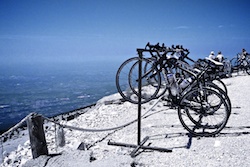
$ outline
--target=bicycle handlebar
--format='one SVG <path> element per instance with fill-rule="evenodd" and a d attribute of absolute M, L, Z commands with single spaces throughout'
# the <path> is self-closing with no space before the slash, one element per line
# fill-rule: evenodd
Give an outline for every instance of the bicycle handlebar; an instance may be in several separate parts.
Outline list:
<path fill-rule="evenodd" d="M 148 42 L 145 47 L 146 50 L 148 48 L 150 50 L 155 50 L 162 51 L 166 49 L 165 45 L 163 42 L 161 47 L 159 43 L 155 44 L 157 45 L 152 45 Z"/>
<path fill-rule="evenodd" d="M 182 47 L 184 46 L 180 45 L 175 45 L 177 46 L 172 45 L 172 48 L 173 50 L 177 50 L 187 52 L 189 53 L 189 50 Z"/>
<path fill-rule="evenodd" d="M 173 45 L 170 47 L 166 47 L 164 43 L 163 42 L 161 47 L 159 43 L 158 43 L 155 45 L 153 45 L 148 42 L 145 47 L 145 50 L 149 49 L 149 51 L 155 51 L 164 52 L 162 51 L 167 52 L 174 52 L 172 53 L 179 52 L 186 52 L 185 56 L 186 55 L 188 55 L 190 53 L 188 49 L 183 48 L 183 46 L 181 45 Z"/>
<path fill-rule="evenodd" d="M 148 42 L 145 47 L 145 51 L 148 51 L 151 55 L 153 57 L 162 57 L 164 59 L 169 59 L 165 56 L 169 53 L 171 54 L 171 58 L 173 59 L 177 59 L 181 60 L 188 59 L 194 61 L 188 57 L 189 52 L 190 53 L 188 49 L 182 47 L 184 46 L 180 45 L 173 45 L 170 47 L 166 47 L 164 43 L 162 43 L 161 47 L 159 43 L 155 44 L 157 45 L 153 45 Z M 179 54 L 176 56 L 172 56 L 176 53 Z"/>
<path fill-rule="evenodd" d="M 158 43 L 155 45 L 153 45 L 148 42 L 145 47 L 145 50 L 149 51 L 152 56 L 154 56 L 153 53 L 153 52 L 155 53 L 156 52 L 158 56 L 163 56 L 168 54 L 166 53 L 171 53 L 171 55 L 174 55 L 176 53 L 180 53 L 179 56 L 181 57 L 172 57 L 169 59 L 174 60 L 175 58 L 175 61 L 174 62 L 170 61 L 169 63 L 172 63 L 172 65 L 177 66 L 181 69 L 185 71 L 196 78 L 200 78 L 210 67 L 211 69 L 211 64 L 207 62 L 205 63 L 207 63 L 203 69 L 199 74 L 197 74 L 194 72 L 184 68 L 180 65 L 179 65 L 177 60 L 184 60 L 185 58 L 191 61 L 195 62 L 195 61 L 189 58 L 188 55 L 190 53 L 188 49 L 183 47 L 182 45 L 173 45 L 170 47 L 166 47 L 164 43 L 163 43 L 161 47 L 159 43 Z M 160 55 L 160 52 L 164 52 L 162 53 Z"/>

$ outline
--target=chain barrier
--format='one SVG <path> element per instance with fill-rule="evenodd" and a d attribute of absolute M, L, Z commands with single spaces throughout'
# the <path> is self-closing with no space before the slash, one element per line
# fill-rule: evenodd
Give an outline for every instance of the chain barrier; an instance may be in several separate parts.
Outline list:
<path fill-rule="evenodd" d="M 36 114 L 37 113 L 31 113 L 29 114 L 18 123 L 7 131 L 0 135 L 0 138 L 3 138 L 9 134 L 13 132 L 22 126 L 23 123 L 26 122 L 27 119 L 32 116 Z"/>
<path fill-rule="evenodd" d="M 100 129 L 92 129 L 76 127 L 68 125 L 62 124 L 61 124 L 58 122 L 46 117 L 42 116 L 44 120 L 46 120 L 55 124 L 64 128 L 75 130 L 81 131 L 94 132 L 101 132 L 115 130 L 123 128 L 137 121 L 139 119 L 135 119 L 130 122 L 127 123 L 116 127 Z M 164 95 L 160 96 L 148 110 L 140 117 L 145 118 L 146 118 L 149 111 L 150 111 L 154 108 L 156 104 L 158 104 L 161 99 L 162 99 Z"/>
<path fill-rule="evenodd" d="M 43 118 L 43 119 L 53 123 L 62 127 L 65 128 L 76 130 L 82 131 L 95 132 L 109 131 L 112 130 L 120 129 L 129 125 L 137 121 L 139 119 L 135 119 L 130 122 L 126 123 L 126 124 L 111 128 L 99 129 L 95 129 L 81 128 L 68 125 L 62 124 L 61 124 L 58 122 L 46 117 L 41 115 Z M 22 126 L 23 123 L 27 121 L 27 119 L 35 115 L 40 115 L 36 113 L 30 113 L 18 123 L 7 131 L 0 135 L 0 138 L 2 138 L 6 136 Z M 142 116 L 142 118 L 145 118 L 149 111 L 151 111 L 155 106 L 163 97 L 165 95 L 163 95 L 159 97 L 154 103 Z"/>

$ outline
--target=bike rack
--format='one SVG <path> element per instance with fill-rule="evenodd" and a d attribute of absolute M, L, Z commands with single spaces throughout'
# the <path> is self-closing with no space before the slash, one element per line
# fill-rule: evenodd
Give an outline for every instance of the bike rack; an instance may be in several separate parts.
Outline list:
<path fill-rule="evenodd" d="M 142 64 L 143 52 L 147 52 L 150 50 L 142 49 L 137 49 L 137 52 L 139 56 L 139 63 L 138 74 L 139 78 L 138 85 L 138 124 L 137 141 L 137 145 L 133 144 L 122 143 L 114 142 L 109 141 L 108 144 L 109 145 L 119 146 L 126 147 L 134 148 L 134 150 L 130 153 L 131 157 L 136 157 L 137 154 L 140 149 L 147 150 L 153 150 L 163 152 L 172 152 L 172 150 L 170 149 L 165 148 L 157 147 L 144 146 L 144 145 L 149 138 L 147 135 L 142 141 L 141 138 L 141 89 L 142 85 L 141 81 L 142 75 Z"/>

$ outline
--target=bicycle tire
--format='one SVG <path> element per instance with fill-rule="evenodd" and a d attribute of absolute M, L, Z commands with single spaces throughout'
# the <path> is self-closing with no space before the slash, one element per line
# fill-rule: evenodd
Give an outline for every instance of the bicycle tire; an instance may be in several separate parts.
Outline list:
<path fill-rule="evenodd" d="M 167 77 L 166 74 L 168 73 L 166 73 L 164 74 L 163 70 L 167 71 L 169 71 L 165 69 L 168 68 L 163 65 L 163 67 L 160 67 L 161 68 L 165 68 L 163 69 L 158 69 L 159 67 L 158 67 L 154 67 L 157 68 L 157 71 L 161 72 L 160 73 L 160 80 L 161 78 L 160 84 L 161 82 L 158 93 L 156 96 L 157 99 L 159 97 L 166 93 L 167 89 L 171 86 L 168 80 L 167 81 Z M 154 62 L 155 64 L 157 60 L 155 59 L 157 58 L 153 58 L 154 57 L 150 58 L 146 58 L 149 60 L 145 65 L 143 71 L 145 74 L 148 70 L 148 68 L 150 68 L 155 65 Z"/>
<path fill-rule="evenodd" d="M 213 136 L 219 133 L 226 125 L 230 115 L 229 107 L 222 95 L 218 92 L 212 89 L 208 88 L 203 88 L 202 91 L 197 88 L 188 92 L 184 95 L 180 101 L 178 109 L 178 113 L 179 119 L 184 128 L 190 133 L 194 136 L 204 136 L 206 137 Z M 219 107 L 215 105 L 218 103 L 220 103 Z M 201 92 L 205 93 L 202 97 Z M 201 99 L 204 98 L 205 102 Z M 212 102 L 208 102 L 209 99 Z M 219 100 L 217 101 L 214 100 Z"/>
<path fill-rule="evenodd" d="M 138 104 L 138 93 L 135 93 L 136 91 L 132 89 L 131 88 L 131 84 L 129 80 L 131 69 L 137 63 L 138 65 L 139 57 L 133 57 L 123 62 L 118 69 L 116 75 L 116 87 L 119 93 L 123 98 L 125 100 L 130 102 L 134 104 Z M 141 98 L 141 102 L 142 104 L 147 102 L 151 100 L 150 98 Z M 154 93 L 157 94 L 157 92 Z M 138 75 L 138 70 L 137 73 Z M 144 58 L 143 59 L 144 61 Z M 142 66 L 143 68 L 143 65 Z"/>
<path fill-rule="evenodd" d="M 227 94 L 228 92 L 227 88 L 225 84 L 221 79 L 217 78 L 213 80 L 212 79 L 212 83 L 214 83 L 216 85 Z"/>
<path fill-rule="evenodd" d="M 230 71 L 235 72 L 235 71 L 239 72 L 239 67 L 240 69 L 238 59 L 239 58 L 235 57 L 234 58 L 230 60 L 231 66 L 232 64 L 231 68 L 232 70 Z"/>
<path fill-rule="evenodd" d="M 206 82 L 205 85 L 205 87 L 207 87 L 214 90 L 219 92 L 223 97 L 224 99 L 227 103 L 229 108 L 228 108 L 229 110 L 230 115 L 231 113 L 231 107 L 232 109 L 231 101 L 227 93 L 228 92 L 226 92 L 220 87 L 216 84 L 212 82 Z"/>
<path fill-rule="evenodd" d="M 245 67 L 245 70 L 248 75 L 250 75 L 250 64 L 249 60 L 246 60 L 247 64 Z"/>
<path fill-rule="evenodd" d="M 156 98 L 161 86 L 160 84 L 161 82 L 160 71 L 159 71 L 155 68 L 154 64 L 151 64 L 151 62 L 149 59 L 144 58 L 142 59 L 141 60 L 142 65 L 141 78 L 141 86 L 142 84 L 141 91 L 141 97 L 144 103 Z M 138 74 L 139 66 L 139 61 L 135 62 L 130 69 L 129 74 L 129 78 L 128 76 L 129 81 L 129 85 L 131 89 L 137 96 L 139 95 L 138 88 L 138 84 L 139 78 Z M 149 67 L 146 69 L 144 68 Z M 149 66 L 150 63 L 151 65 Z"/>
<path fill-rule="evenodd" d="M 230 113 L 231 113 L 231 101 L 229 97 L 228 96 L 227 92 L 225 90 L 225 85 L 223 82 L 224 86 L 222 86 L 223 88 L 216 83 L 213 82 L 209 80 L 207 81 L 203 81 L 203 87 L 206 87 L 214 90 L 220 93 L 223 97 L 227 103 L 228 104 Z M 193 85 L 191 86 L 193 87 L 188 87 L 184 89 L 181 93 L 181 96 L 183 96 L 192 89 L 194 89 L 199 87 L 201 86 L 197 83 Z"/>

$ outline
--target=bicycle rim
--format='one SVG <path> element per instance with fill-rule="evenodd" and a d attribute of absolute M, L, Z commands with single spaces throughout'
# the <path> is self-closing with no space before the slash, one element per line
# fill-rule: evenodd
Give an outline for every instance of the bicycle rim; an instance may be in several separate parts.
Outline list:
<path fill-rule="evenodd" d="M 220 94 L 220 93 L 214 90 L 207 88 L 203 88 L 202 90 L 196 89 L 192 90 L 184 95 L 180 102 L 180 106 L 178 108 L 178 115 L 181 123 L 185 129 L 195 136 L 212 136 L 218 134 L 225 126 L 229 118 L 230 113 L 228 104 Z"/>
<path fill-rule="evenodd" d="M 161 80 L 160 74 L 159 72 L 148 59 L 143 58 L 141 61 L 142 65 L 141 82 L 141 98 L 144 103 L 156 98 L 157 93 L 159 92 Z M 139 67 L 139 63 L 138 61 L 132 65 L 128 76 L 129 81 L 129 85 L 134 94 L 139 95 L 138 91 L 139 73 L 138 74 Z M 148 68 L 145 70 L 146 66 Z M 148 65 L 151 64 L 151 66 Z"/>
<path fill-rule="evenodd" d="M 138 57 L 134 57 L 125 61 L 119 68 L 116 74 L 116 85 L 117 89 L 120 94 L 125 100 L 135 104 L 138 104 L 138 64 L 139 59 Z M 157 93 L 157 88 L 155 88 L 153 92 L 153 90 L 151 90 L 151 93 L 146 92 L 145 88 L 144 90 L 143 88 L 141 93 L 143 98 L 141 98 L 141 103 L 145 103 L 149 101 L 153 98 L 154 98 Z M 135 87 L 132 87 L 131 89 L 131 84 L 132 86 L 130 79 L 131 77 L 137 82 Z M 147 62 L 143 57 L 142 63 L 142 67 L 144 67 L 144 63 Z M 142 82 L 142 85 L 146 84 Z"/>

